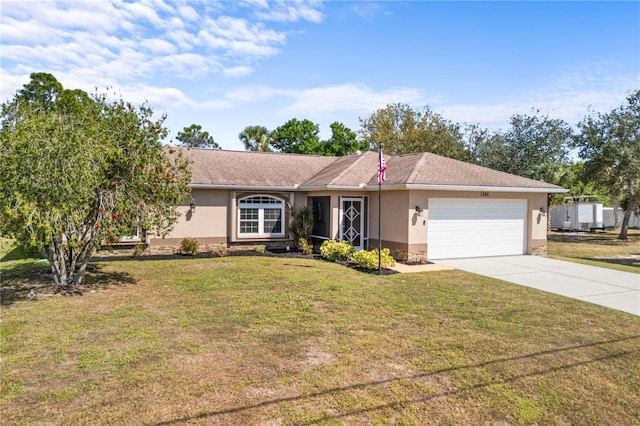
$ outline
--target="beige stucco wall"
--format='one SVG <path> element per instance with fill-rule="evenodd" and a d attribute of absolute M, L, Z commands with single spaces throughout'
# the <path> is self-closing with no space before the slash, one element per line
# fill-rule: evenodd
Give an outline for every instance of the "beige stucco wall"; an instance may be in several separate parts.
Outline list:
<path fill-rule="evenodd" d="M 148 236 L 148 242 L 151 248 L 151 252 L 171 252 L 176 250 L 183 238 L 188 237 L 196 238 L 200 244 L 202 250 L 215 246 L 226 246 L 228 239 L 228 229 L 227 220 L 229 209 L 228 210 L 229 190 L 214 190 L 194 189 L 191 194 L 192 198 L 187 200 L 178 209 L 181 214 L 172 231 L 164 238 L 153 236 Z M 193 199 L 195 206 L 195 211 L 191 212 L 189 205 Z"/>
<path fill-rule="evenodd" d="M 527 250 L 527 254 L 540 255 L 547 255 L 547 236 L 548 226 L 547 228 L 549 210 L 547 194 L 530 194 L 529 196 L 528 209 L 530 213 L 530 226 L 531 232 L 528 233 Z M 539 210 L 542 208 L 544 209 L 544 213 Z"/>
<path fill-rule="evenodd" d="M 227 235 L 227 225 L 226 221 L 228 209 L 228 191 L 216 190 L 192 190 L 191 194 L 195 204 L 195 212 L 191 214 L 189 208 L 189 201 L 179 208 L 182 214 L 175 226 L 170 236 L 174 238 L 194 237 L 201 237 L 205 238 L 216 237 L 222 237 L 226 239 Z"/>
<path fill-rule="evenodd" d="M 547 209 L 547 194 L 465 191 L 399 190 L 382 190 L 382 246 L 390 249 L 399 260 L 424 260 L 428 257 L 427 236 L 428 232 L 429 198 L 507 199 L 526 199 L 529 214 L 526 232 L 526 245 L 525 249 L 527 254 L 546 254 L 547 215 L 540 212 L 540 207 Z M 178 245 L 183 237 L 193 237 L 206 244 L 217 244 L 240 243 L 248 240 L 237 238 L 236 199 L 252 194 L 270 194 L 282 198 L 295 207 L 307 205 L 308 197 L 317 196 L 329 196 L 331 200 L 331 234 L 334 239 L 340 239 L 340 196 L 353 197 L 367 197 L 369 202 L 366 223 L 370 249 L 378 248 L 378 191 L 270 192 L 264 191 L 260 192 L 196 189 L 191 192 L 196 205 L 196 211 L 192 215 L 189 211 L 188 200 L 179 210 L 183 213 L 167 240 L 150 238 L 150 244 L 154 245 L 173 244 Z M 288 226 L 291 212 L 286 208 L 285 230 Z M 416 205 L 424 209 L 422 216 L 416 214 Z M 288 235 L 281 239 L 286 240 Z"/>
<path fill-rule="evenodd" d="M 408 190 L 393 190 L 385 191 L 383 190 L 381 194 L 381 211 L 382 219 L 380 225 L 380 230 L 382 241 L 382 247 L 390 249 L 393 256 L 398 259 L 406 260 L 407 254 L 410 250 L 411 242 L 411 232 L 412 212 L 409 207 L 411 204 L 411 196 Z M 378 248 L 379 244 L 378 219 L 378 192 L 370 192 L 370 249 Z"/>

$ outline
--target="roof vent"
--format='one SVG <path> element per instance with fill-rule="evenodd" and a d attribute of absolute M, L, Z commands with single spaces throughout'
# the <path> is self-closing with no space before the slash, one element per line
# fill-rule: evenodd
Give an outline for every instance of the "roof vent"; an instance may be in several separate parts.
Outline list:
<path fill-rule="evenodd" d="M 357 150 L 356 153 L 357 156 L 359 156 L 363 153 L 359 150 Z"/>

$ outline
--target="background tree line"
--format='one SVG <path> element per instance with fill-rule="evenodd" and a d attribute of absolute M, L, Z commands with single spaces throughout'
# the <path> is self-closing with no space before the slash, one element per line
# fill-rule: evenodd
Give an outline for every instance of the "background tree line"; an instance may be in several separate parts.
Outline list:
<path fill-rule="evenodd" d="M 505 129 L 493 130 L 483 128 L 478 124 L 457 124 L 428 108 L 416 109 L 406 104 L 390 104 L 361 120 L 358 134 L 339 122 L 331 123 L 331 137 L 324 141 L 319 138 L 319 126 L 308 120 L 293 119 L 272 131 L 263 126 L 248 126 L 238 135 L 247 150 L 338 156 L 381 147 L 384 152 L 391 155 L 400 155 L 421 152 L 430 152 L 510 173 L 563 186 L 569 189 L 569 193 L 557 195 L 554 202 L 558 203 L 566 196 L 594 196 L 596 200 L 615 207 L 620 206 L 625 210 L 620 237 L 625 239 L 631 212 L 640 213 L 640 89 L 629 93 L 624 104 L 607 113 L 588 112 L 584 119 L 573 127 L 565 121 L 553 118 L 539 110 L 533 110 L 528 114 L 514 114 Z"/>
<path fill-rule="evenodd" d="M 294 118 L 270 132 L 265 126 L 250 125 L 238 134 L 246 150 L 337 156 L 352 154 L 358 151 L 375 150 L 380 146 L 385 153 L 392 155 L 428 152 L 461 160 L 498 170 L 559 185 L 569 189 L 569 193 L 557 195 L 554 202 L 560 202 L 564 196 L 594 196 L 596 200 L 615 207 L 621 206 L 625 210 L 620 237 L 625 239 L 631 212 L 640 213 L 640 89 L 629 93 L 625 103 L 607 113 L 588 111 L 584 119 L 573 127 L 563 120 L 553 118 L 539 110 L 533 110 L 528 114 L 514 114 L 505 129 L 494 130 L 483 128 L 478 124 L 457 124 L 428 108 L 416 109 L 402 103 L 390 104 L 372 113 L 369 117 L 360 119 L 360 128 L 357 133 L 338 121 L 331 124 L 331 137 L 327 140 L 319 139 L 319 126 L 308 119 L 299 120 Z M 181 137 L 191 129 L 187 127 L 178 137 L 184 146 L 199 146 L 188 143 Z M 211 146 L 218 148 L 211 137 Z"/>

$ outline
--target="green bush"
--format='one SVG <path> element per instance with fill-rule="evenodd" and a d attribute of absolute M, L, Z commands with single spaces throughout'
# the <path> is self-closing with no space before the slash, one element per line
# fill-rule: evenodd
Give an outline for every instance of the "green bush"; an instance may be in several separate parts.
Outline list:
<path fill-rule="evenodd" d="M 291 211 L 292 219 L 289 228 L 292 240 L 296 242 L 299 249 L 304 250 L 300 244 L 300 240 L 303 239 L 307 241 L 313 230 L 314 223 L 313 214 L 313 210 L 309 205 L 297 208 L 292 208 Z"/>
<path fill-rule="evenodd" d="M 369 251 L 365 250 L 361 250 L 352 254 L 350 260 L 362 268 L 369 270 L 378 269 L 378 249 Z M 385 248 L 380 253 L 380 266 L 383 268 L 390 268 L 395 265 L 395 261 L 391 255 L 389 249 Z"/>
<path fill-rule="evenodd" d="M 323 242 L 320 248 L 320 252 L 323 258 L 325 258 L 331 261 L 346 261 L 350 260 L 351 256 L 355 251 L 353 247 L 349 242 L 345 241 L 340 242 L 333 240 L 328 240 Z"/>
<path fill-rule="evenodd" d="M 189 237 L 185 237 L 182 241 L 180 247 L 180 253 L 183 254 L 188 254 L 194 256 L 197 254 L 199 248 L 199 244 L 197 240 L 194 238 Z"/>

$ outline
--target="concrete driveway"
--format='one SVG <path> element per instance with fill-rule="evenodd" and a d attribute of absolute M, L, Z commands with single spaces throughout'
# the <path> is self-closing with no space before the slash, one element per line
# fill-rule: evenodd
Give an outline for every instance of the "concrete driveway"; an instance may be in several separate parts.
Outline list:
<path fill-rule="evenodd" d="M 537 256 L 528 256 L 511 256 L 459 259 L 438 260 L 436 263 L 461 270 L 491 277 L 604 306 L 640 316 L 640 274 L 620 271 L 568 262 Z"/>

